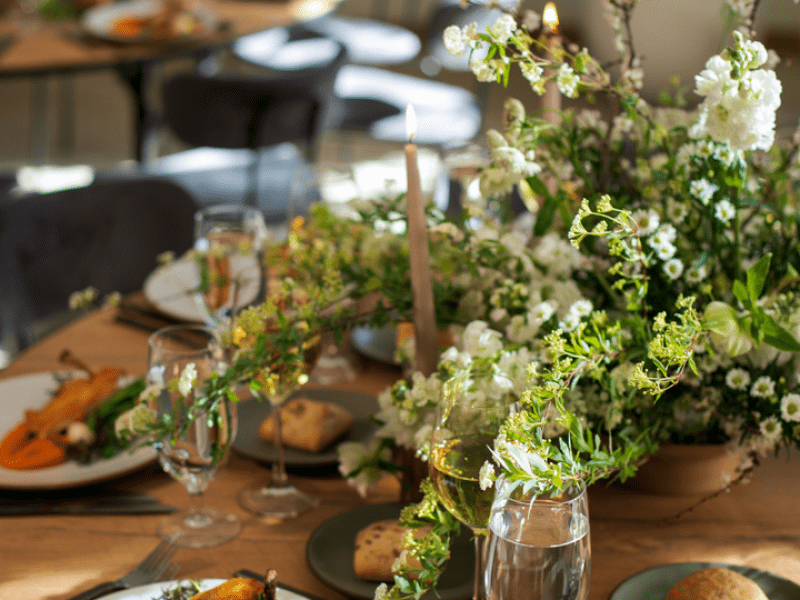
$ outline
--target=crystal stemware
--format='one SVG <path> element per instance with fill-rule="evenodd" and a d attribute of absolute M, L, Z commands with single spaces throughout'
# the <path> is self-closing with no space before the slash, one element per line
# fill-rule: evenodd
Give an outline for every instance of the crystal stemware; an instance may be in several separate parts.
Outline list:
<path fill-rule="evenodd" d="M 156 442 L 158 457 L 164 471 L 184 485 L 189 492 L 191 501 L 188 510 L 167 517 L 160 523 L 159 532 L 162 538 L 172 540 L 180 546 L 198 548 L 215 546 L 234 538 L 240 530 L 240 520 L 234 515 L 205 506 L 205 490 L 228 459 L 237 428 L 236 406 L 225 398 L 209 410 L 199 410 L 194 405 L 197 393 L 211 376 L 224 371 L 223 351 L 214 333 L 210 328 L 198 325 L 174 325 L 155 331 L 149 338 L 148 385 L 160 387 L 155 409 L 160 419 L 168 415 L 174 425 L 172 431 Z"/>
<path fill-rule="evenodd" d="M 523 597 L 531 597 L 543 600 L 586 600 L 589 591 L 591 560 L 588 506 L 585 484 L 573 484 L 556 493 L 540 495 L 523 494 L 519 488 L 509 494 L 503 489 L 510 483 L 502 475 L 496 482 L 497 496 L 492 508 L 486 557 L 485 584 L 487 600 L 508 600 Z"/>
<path fill-rule="evenodd" d="M 475 542 L 475 575 L 474 600 L 482 600 L 484 596 L 481 582 L 483 570 L 483 553 L 495 491 L 491 488 L 484 490 L 479 483 L 481 467 L 491 459 L 491 449 L 502 425 L 515 406 L 513 397 L 506 393 L 497 398 L 487 397 L 485 393 L 476 391 L 470 370 L 464 370 L 445 382 L 432 435 L 429 464 L 431 480 L 445 508 L 455 517 L 472 529 Z"/>
<path fill-rule="evenodd" d="M 203 315 L 207 325 L 214 325 L 248 305 L 255 304 L 263 300 L 265 281 L 261 252 L 266 236 L 266 227 L 261 212 L 256 209 L 238 205 L 217 205 L 200 209 L 195 215 L 195 245 L 199 270 L 199 288 L 195 296 L 195 300 Z"/>
<path fill-rule="evenodd" d="M 272 465 L 271 480 L 267 483 L 245 487 L 239 492 L 238 500 L 241 507 L 256 515 L 280 519 L 293 518 L 318 506 L 320 502 L 319 497 L 299 489 L 290 482 L 286 471 L 282 432 L 281 408 L 299 387 L 308 382 L 308 372 L 317 360 L 319 352 L 319 341 L 315 340 L 296 353 L 302 357 L 297 360 L 286 360 L 286 353 L 283 357 L 285 361 L 281 367 L 272 366 L 272 377 L 268 386 L 259 393 L 260 400 L 270 402 L 272 406 L 272 416 L 275 421 L 273 443 L 276 447 L 277 459 Z"/>

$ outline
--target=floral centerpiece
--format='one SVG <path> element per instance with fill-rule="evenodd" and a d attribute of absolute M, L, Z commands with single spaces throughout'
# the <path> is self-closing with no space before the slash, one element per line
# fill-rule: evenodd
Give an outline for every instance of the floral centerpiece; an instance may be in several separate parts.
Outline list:
<path fill-rule="evenodd" d="M 410 447 L 424 457 L 442 385 L 456 374 L 469 370 L 468 397 L 478 400 L 512 394 L 520 407 L 506 422 L 480 475 L 480 487 L 489 491 L 500 474 L 525 491 L 546 492 L 570 484 L 633 475 L 637 464 L 663 442 L 732 444 L 742 449 L 744 474 L 760 456 L 800 442 L 800 382 L 797 377 L 800 329 L 799 246 L 796 197 L 799 137 L 775 140 L 775 117 L 782 87 L 772 69 L 776 61 L 750 31 L 759 2 L 731 2 L 728 6 L 737 23 L 726 50 L 711 58 L 696 79 L 697 107 L 683 106 L 680 94 L 656 108 L 639 97 L 643 71 L 629 31 L 635 0 L 608 0 L 607 5 L 617 39 L 619 76 L 613 77 L 586 51 L 552 41 L 537 14 L 506 12 L 484 33 L 471 26 L 446 30 L 445 43 L 452 52 L 473 52 L 472 68 L 479 80 L 504 82 L 517 67 L 539 96 L 551 85 L 570 98 L 587 100 L 583 108 L 563 111 L 558 126 L 526 110 L 522 101 L 507 100 L 504 131 L 487 132 L 491 164 L 480 171 L 480 186 L 489 210 L 467 204 L 462 217 L 453 221 L 429 204 L 427 211 L 437 324 L 449 328 L 455 344 L 443 352 L 437 370 L 429 378 L 417 373 L 383 393 L 378 418 L 383 424 L 374 443 L 366 447 L 342 446 L 342 471 L 364 492 L 371 476 L 388 466 L 387 443 Z M 239 381 L 262 387 L 303 361 L 304 343 L 328 328 L 340 332 L 356 322 L 378 326 L 412 319 L 404 198 L 358 204 L 358 220 L 338 219 L 322 206 L 280 246 L 267 253 L 274 267 L 283 269 L 279 287 L 265 306 L 245 311 L 229 331 L 235 359 L 229 373 L 210 383 L 199 404 L 213 402 Z M 418 597 L 434 584 L 448 557 L 448 542 L 459 524 L 442 506 L 433 486 L 424 483 L 425 499 L 403 512 L 407 525 L 433 524 L 430 534 L 407 544 L 423 567 L 412 571 L 401 555 L 393 588 L 379 587 L 378 597 Z M 509 222 L 493 211 L 515 187 L 526 202 L 529 212 Z M 368 312 L 358 310 L 362 299 L 371 299 Z"/>

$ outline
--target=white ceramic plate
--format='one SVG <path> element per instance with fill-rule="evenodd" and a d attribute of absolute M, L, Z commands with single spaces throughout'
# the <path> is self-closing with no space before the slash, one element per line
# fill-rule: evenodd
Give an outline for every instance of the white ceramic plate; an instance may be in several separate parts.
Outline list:
<path fill-rule="evenodd" d="M 81 17 L 81 24 L 86 32 L 98 38 L 118 43 L 132 43 L 136 44 L 156 42 L 161 44 L 162 40 L 154 40 L 147 36 L 128 36 L 115 34 L 112 29 L 115 22 L 124 17 L 148 17 L 154 15 L 160 11 L 162 7 L 160 0 L 124 0 L 117 2 L 113 2 L 97 5 L 86 10 Z M 178 36 L 162 41 L 168 43 L 172 43 L 202 38 L 219 29 L 220 23 L 213 13 L 205 9 L 192 7 L 191 12 L 201 24 L 201 31 L 197 33 Z"/>
<path fill-rule="evenodd" d="M 33 470 L 13 470 L 0 467 L 0 488 L 11 489 L 55 489 L 76 487 L 111 479 L 139 469 L 156 460 L 155 450 L 150 447 L 144 447 L 132 452 L 122 452 L 107 460 L 98 460 L 88 464 L 80 464 L 74 461 L 67 461 L 57 466 Z M 52 373 L 41 373 L 0 380 L 0 439 L 4 438 L 7 433 L 22 421 L 25 409 L 39 409 L 51 400 L 53 391 L 58 387 Z"/>
<path fill-rule="evenodd" d="M 170 590 L 176 588 L 180 583 L 180 581 L 170 581 L 150 584 L 116 592 L 104 597 L 104 600 L 151 600 L 160 598 L 164 591 Z M 277 596 L 278 600 L 308 600 L 314 598 L 283 587 L 279 584 L 277 592 Z M 205 579 L 197 581 L 203 591 L 219 585 L 225 581 L 225 579 Z"/>
<path fill-rule="evenodd" d="M 200 283 L 198 266 L 190 256 L 185 256 L 173 262 L 158 268 L 146 279 L 144 286 L 144 293 L 148 300 L 159 310 L 175 319 L 194 322 L 203 322 L 203 312 L 196 302 L 192 290 L 196 290 Z M 244 306 L 251 303 L 257 298 L 260 288 L 260 276 L 257 258 L 253 256 L 232 255 L 231 260 L 232 276 L 242 282 L 240 292 L 240 304 Z"/>
<path fill-rule="evenodd" d="M 711 567 L 726 567 L 742 574 L 756 582 L 770 600 L 795 600 L 800 598 L 800 585 L 768 572 L 753 568 L 719 563 L 677 563 L 663 565 L 641 571 L 628 579 L 618 586 L 610 596 L 609 600 L 662 600 L 670 589 L 682 578 L 701 569 Z"/>

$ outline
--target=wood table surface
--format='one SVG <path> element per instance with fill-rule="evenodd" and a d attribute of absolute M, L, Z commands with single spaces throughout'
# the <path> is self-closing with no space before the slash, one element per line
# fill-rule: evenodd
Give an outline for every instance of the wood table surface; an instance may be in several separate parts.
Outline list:
<path fill-rule="evenodd" d="M 696 498 L 647 495 L 626 486 L 595 485 L 589 490 L 592 554 L 592 581 L 589 600 L 605 600 L 623 580 L 649 567 L 678 562 L 718 562 L 749 566 L 769 571 L 800 584 L 800 455 L 784 456 L 766 459 L 753 473 L 751 481 L 700 505 L 677 519 L 674 515 L 698 502 Z M 123 576 L 157 544 L 158 515 L 129 516 L 57 516 L 3 517 L 0 525 L 0 599 L 64 600 L 98 583 Z M 211 549 L 179 549 L 173 559 L 180 565 L 179 578 L 226 578 L 241 567 L 259 571 L 274 567 L 284 583 L 326 600 L 339 600 L 344 597 L 314 575 L 305 561 L 306 542 L 315 528 L 333 516 L 368 503 L 396 501 L 398 491 L 390 486 L 362 500 L 336 473 L 308 476 L 289 474 L 297 485 L 316 488 L 323 500 L 316 510 L 284 522 L 274 522 L 247 514 L 236 504 L 236 494 L 243 486 L 267 480 L 267 468 L 235 453 L 208 489 L 207 504 L 237 513 L 243 529 L 235 540 Z M 146 332 L 114 322 L 115 309 L 107 308 L 88 315 L 24 352 L 1 374 L 0 378 L 57 369 L 59 352 L 68 347 L 90 365 L 118 365 L 139 376 L 146 372 Z M 149 493 L 172 505 L 187 506 L 187 493 L 183 487 L 154 466 L 111 482 L 114 487 Z M 375 395 L 401 375 L 396 368 L 368 362 L 360 378 L 338 387 Z"/>

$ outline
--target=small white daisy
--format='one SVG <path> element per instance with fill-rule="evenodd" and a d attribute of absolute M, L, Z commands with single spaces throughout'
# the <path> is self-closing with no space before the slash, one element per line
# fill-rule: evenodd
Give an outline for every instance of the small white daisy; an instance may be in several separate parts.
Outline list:
<path fill-rule="evenodd" d="M 664 271 L 671 280 L 676 280 L 680 277 L 682 273 L 684 268 L 683 264 L 680 260 L 676 258 L 672 258 L 665 263 L 663 267 Z"/>
<path fill-rule="evenodd" d="M 760 423 L 759 428 L 765 442 L 774 443 L 780 439 L 782 432 L 782 428 L 781 424 L 777 418 L 773 416 L 768 418 Z"/>
<path fill-rule="evenodd" d="M 785 421 L 796 422 L 800 422 L 800 394 L 794 393 L 786 394 L 781 401 L 781 416 Z"/>
<path fill-rule="evenodd" d="M 751 380 L 749 372 L 740 368 L 732 368 L 726 375 L 726 383 L 731 389 L 738 390 L 746 390 Z"/>
<path fill-rule="evenodd" d="M 735 217 L 736 211 L 734 205 L 730 201 L 723 199 L 716 204 L 715 209 L 715 216 L 720 222 L 727 223 Z"/>
<path fill-rule="evenodd" d="M 759 397 L 766 398 L 772 396 L 774 393 L 775 382 L 768 376 L 762 376 L 755 381 L 749 393 L 754 397 Z"/>

